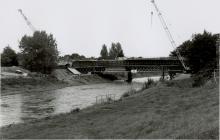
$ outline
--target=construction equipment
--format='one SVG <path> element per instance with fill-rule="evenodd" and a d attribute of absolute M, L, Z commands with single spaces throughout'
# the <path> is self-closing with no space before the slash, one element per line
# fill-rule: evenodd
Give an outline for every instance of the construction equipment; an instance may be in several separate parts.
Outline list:
<path fill-rule="evenodd" d="M 31 30 L 34 32 L 36 31 L 36 29 L 31 23 L 28 19 L 24 14 L 22 11 L 22 9 L 18 9 L 18 11 L 22 16 Z"/>
<path fill-rule="evenodd" d="M 169 29 L 162 15 L 162 14 L 159 9 L 155 2 L 155 0 L 151 0 L 152 3 L 155 8 L 155 9 L 158 14 L 158 16 L 165 31 L 170 41 L 173 48 L 176 49 L 176 51 L 177 56 L 185 70 L 189 70 L 189 69 L 185 64 L 183 58 L 178 50 L 177 47 L 176 43 L 173 38 L 170 31 L 169 30 Z"/>
<path fill-rule="evenodd" d="M 151 10 L 151 26 L 152 28 L 153 20 L 153 12 Z"/>

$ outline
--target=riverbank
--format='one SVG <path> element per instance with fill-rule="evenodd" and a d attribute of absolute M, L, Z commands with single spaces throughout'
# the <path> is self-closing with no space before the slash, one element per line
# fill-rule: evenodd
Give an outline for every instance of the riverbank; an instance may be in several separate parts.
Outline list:
<path fill-rule="evenodd" d="M 190 80 L 183 80 L 181 81 L 177 81 L 157 84 L 157 86 L 142 91 L 113 103 L 109 104 L 96 105 L 79 111 L 72 111 L 71 113 L 63 114 L 27 123 L 12 125 L 1 128 L 1 132 L 2 138 L 23 138 L 32 139 L 37 138 L 51 139 L 61 138 L 59 139 L 76 138 L 144 138 L 148 139 L 163 138 L 180 138 L 195 139 L 199 138 L 210 139 L 214 138 L 218 139 L 219 125 L 219 88 L 213 84 L 204 86 L 199 88 L 193 88 L 190 86 Z"/>
<path fill-rule="evenodd" d="M 72 78 L 70 82 L 66 81 L 59 80 L 56 78 L 48 76 L 49 77 L 21 77 L 5 78 L 1 79 L 1 94 L 2 96 L 7 95 L 18 94 L 22 94 L 32 92 L 43 92 L 58 89 L 66 87 L 73 86 L 85 85 L 109 82 L 109 80 L 104 79 L 96 75 L 86 75 L 88 76 L 84 76 L 73 79 Z"/>

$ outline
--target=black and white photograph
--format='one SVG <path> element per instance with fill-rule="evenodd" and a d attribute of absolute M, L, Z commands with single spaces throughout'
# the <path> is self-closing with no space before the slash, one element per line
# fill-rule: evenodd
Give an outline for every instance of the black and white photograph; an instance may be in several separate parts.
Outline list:
<path fill-rule="evenodd" d="M 0 139 L 6 139 L 214 139 L 219 140 L 219 64 L 220 30 L 220 0 L 0 0 L 0 60 L 1 64 L 0 81 L 1 85 L 0 104 Z"/>

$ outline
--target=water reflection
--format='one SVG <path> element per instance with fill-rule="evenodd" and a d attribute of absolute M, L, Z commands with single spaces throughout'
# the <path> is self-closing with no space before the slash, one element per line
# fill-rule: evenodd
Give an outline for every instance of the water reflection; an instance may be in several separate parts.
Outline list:
<path fill-rule="evenodd" d="M 54 99 L 56 98 L 54 94 L 51 94 L 47 92 L 42 92 L 38 93 L 36 92 L 32 92 L 34 93 L 30 93 L 23 95 L 22 96 L 22 101 L 21 112 L 24 114 L 21 117 L 22 121 L 26 121 L 35 119 L 49 116 L 53 114 L 54 110 L 54 106 L 52 104 Z"/>
<path fill-rule="evenodd" d="M 132 80 L 132 82 L 143 83 L 148 81 L 148 79 L 151 79 L 155 81 L 159 81 L 161 77 L 162 76 L 153 76 L 149 77 L 137 78 L 136 78 Z"/>
<path fill-rule="evenodd" d="M 2 96 L 0 100 L 1 106 L 0 122 L 0 126 L 7 125 L 9 124 L 21 122 L 22 111 L 21 112 L 22 106 L 21 108 L 22 104 L 22 100 L 21 95 L 17 94 L 18 95 Z"/>

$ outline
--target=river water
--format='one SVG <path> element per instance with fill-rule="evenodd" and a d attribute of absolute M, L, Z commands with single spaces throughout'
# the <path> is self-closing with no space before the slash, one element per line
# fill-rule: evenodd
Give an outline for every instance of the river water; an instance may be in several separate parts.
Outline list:
<path fill-rule="evenodd" d="M 138 78 L 133 80 L 135 81 L 130 84 L 120 81 L 116 81 L 112 83 L 105 83 L 101 84 L 87 85 L 67 87 L 66 88 L 49 91 L 39 92 L 32 92 L 20 94 L 1 96 L 1 101 L 0 99 L 1 107 L 0 122 L 0 126 L 8 125 L 14 123 L 18 123 L 45 117 L 62 113 L 66 113 L 71 111 L 72 109 L 79 108 L 81 109 L 92 105 L 96 103 L 96 97 L 102 95 L 113 94 L 115 95 L 115 99 L 119 99 L 123 93 L 132 90 L 138 90 L 142 88 L 142 83 L 148 79 L 146 78 Z M 153 78 L 156 80 L 159 78 Z"/>

